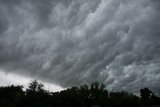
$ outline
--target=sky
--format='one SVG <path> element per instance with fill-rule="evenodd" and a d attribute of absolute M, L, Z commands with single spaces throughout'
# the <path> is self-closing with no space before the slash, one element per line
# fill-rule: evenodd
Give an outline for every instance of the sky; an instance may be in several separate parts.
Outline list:
<path fill-rule="evenodd" d="M 95 81 L 103 82 L 109 90 L 131 90 L 136 93 L 141 88 L 147 87 L 155 91 L 160 90 L 160 0 L 0 0 L 0 75 L 0 85 L 4 85 L 10 83 L 18 83 L 25 84 L 31 79 L 37 79 L 46 83 L 50 83 L 56 87 L 60 87 L 59 89 L 68 87 L 77 86 L 84 84 L 89 84 Z M 15 75 L 22 79 L 16 80 Z"/>
<path fill-rule="evenodd" d="M 7 86 L 16 85 L 16 86 L 18 85 L 23 86 L 23 90 L 29 89 L 28 88 L 28 86 L 33 80 L 33 78 L 29 78 L 29 77 L 27 78 L 23 76 L 23 77 L 19 75 L 17 75 L 10 73 L 8 74 L 1 71 L 0 72 L 0 77 L 1 81 L 0 82 L 0 86 Z M 43 87 L 46 91 L 47 90 L 50 92 L 55 92 L 64 90 L 66 89 L 60 86 L 56 85 L 55 85 L 51 83 L 44 81 L 39 80 L 41 79 L 35 78 L 34 79 L 34 80 L 38 81 L 38 82 L 43 84 L 45 86 Z"/>

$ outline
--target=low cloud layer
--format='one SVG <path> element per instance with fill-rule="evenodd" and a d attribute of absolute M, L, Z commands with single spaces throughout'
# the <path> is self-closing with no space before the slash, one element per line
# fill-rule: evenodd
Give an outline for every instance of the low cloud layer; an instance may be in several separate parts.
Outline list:
<path fill-rule="evenodd" d="M 109 89 L 137 90 L 138 88 L 147 87 L 156 90 L 160 87 L 160 19 L 160 0 L 0 0 L 0 67 L 5 72 L 10 72 L 33 77 L 40 78 L 47 81 L 59 84 L 63 87 L 75 86 L 85 83 L 90 83 L 94 81 L 100 81 L 106 84 Z"/>
<path fill-rule="evenodd" d="M 6 75 L 7 74 L 1 71 L 0 72 L 0 77 L 1 81 L 0 82 L 0 86 L 9 86 L 14 84 L 15 85 L 23 85 L 23 90 L 26 90 L 27 89 L 30 82 L 33 81 L 31 78 L 26 78 L 22 76 L 21 78 L 21 76 L 10 73 Z M 57 85 L 56 85 L 46 82 L 44 82 L 37 80 L 39 82 L 43 84 L 44 84 L 44 89 L 49 90 L 47 91 L 55 92 L 64 90 L 65 89 L 61 87 Z"/>

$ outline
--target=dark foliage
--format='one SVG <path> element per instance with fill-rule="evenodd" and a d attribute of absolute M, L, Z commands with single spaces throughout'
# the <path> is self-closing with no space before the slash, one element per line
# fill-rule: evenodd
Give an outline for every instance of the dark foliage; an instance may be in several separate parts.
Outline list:
<path fill-rule="evenodd" d="M 22 86 L 15 86 L 11 85 L 11 86 L 4 87 L 0 87 L 0 107 L 17 107 L 25 96 L 25 94 L 22 89 Z"/>
<path fill-rule="evenodd" d="M 101 83 L 97 82 L 92 83 L 91 86 L 86 85 L 86 84 L 79 87 L 75 87 L 69 88 L 60 92 L 54 92 L 54 93 L 44 90 L 44 86 L 43 84 L 36 81 L 31 81 L 33 82 L 29 83 L 28 89 L 25 91 L 22 90 L 23 86 L 15 86 L 13 85 L 5 87 L 0 87 L 0 107 L 144 107 L 148 106 L 149 107 L 156 106 L 160 105 L 160 98 L 158 97 L 152 92 L 148 88 L 140 89 L 140 97 L 137 96 L 127 92 L 122 91 L 120 92 L 109 92 L 105 89 L 105 85 Z"/>

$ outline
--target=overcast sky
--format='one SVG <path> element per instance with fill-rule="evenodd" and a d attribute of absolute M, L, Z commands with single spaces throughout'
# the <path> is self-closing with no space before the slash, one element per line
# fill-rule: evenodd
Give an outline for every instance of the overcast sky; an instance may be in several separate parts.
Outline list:
<path fill-rule="evenodd" d="M 144 87 L 148 87 L 154 90 L 160 89 L 160 0 L 0 0 L 0 67 L 1 73 L 6 75 L 0 76 L 0 86 L 7 82 L 7 75 L 10 75 L 10 81 L 15 83 L 14 76 L 10 74 L 18 75 L 21 78 L 28 78 L 37 79 L 64 87 L 77 86 L 86 83 L 90 83 L 94 81 L 99 81 L 105 83 L 108 89 L 114 90 L 119 89 L 136 91 Z"/>

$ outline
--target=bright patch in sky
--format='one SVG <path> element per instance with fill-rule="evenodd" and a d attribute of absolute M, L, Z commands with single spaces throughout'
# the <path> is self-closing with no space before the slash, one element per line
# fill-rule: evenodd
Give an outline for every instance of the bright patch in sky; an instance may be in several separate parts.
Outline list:
<path fill-rule="evenodd" d="M 28 86 L 29 82 L 33 80 L 34 79 L 22 77 L 11 73 L 5 73 L 1 71 L 0 72 L 0 77 L 1 81 L 0 82 L 0 86 L 4 86 L 15 85 L 23 85 L 24 87 L 25 90 Z M 44 84 L 46 90 L 48 90 L 54 92 L 63 90 L 63 88 L 57 85 L 52 84 L 50 83 L 44 82 L 37 80 L 40 82 Z"/>

